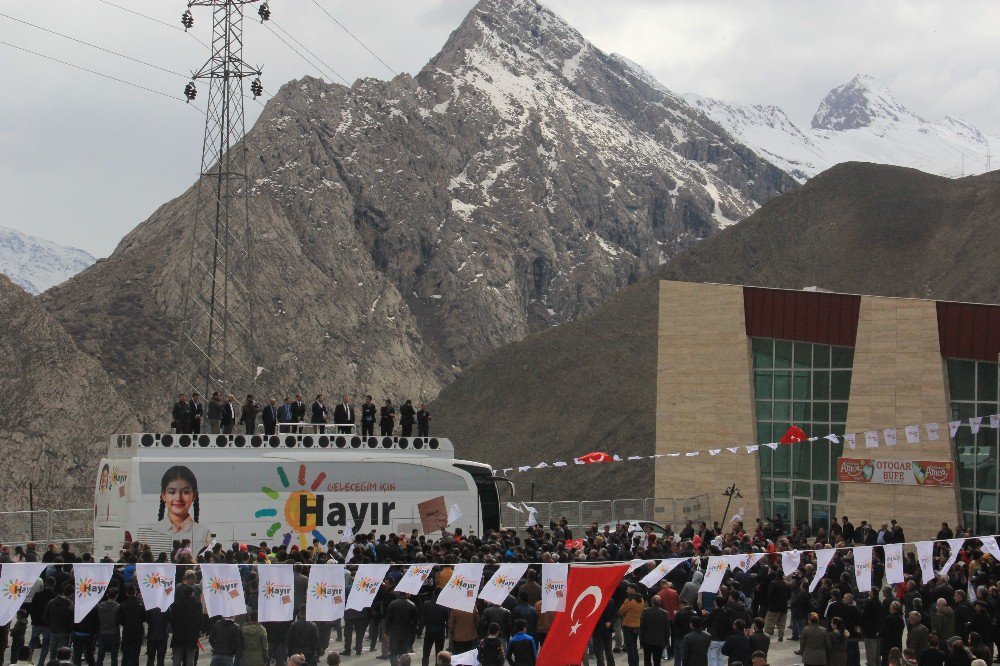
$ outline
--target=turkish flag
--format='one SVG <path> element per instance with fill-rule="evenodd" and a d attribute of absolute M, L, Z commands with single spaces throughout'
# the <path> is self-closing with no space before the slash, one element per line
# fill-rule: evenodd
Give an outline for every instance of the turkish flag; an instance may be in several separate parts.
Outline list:
<path fill-rule="evenodd" d="M 596 625 L 612 595 L 628 569 L 628 562 L 602 565 L 571 564 L 566 587 L 566 611 L 557 613 L 537 658 L 536 666 L 575 666 L 581 664 L 584 651 Z"/>
<path fill-rule="evenodd" d="M 799 427 L 792 425 L 781 438 L 779 441 L 782 444 L 791 444 L 801 442 L 807 439 L 806 433 Z"/>
<path fill-rule="evenodd" d="M 613 460 L 612 456 L 604 452 L 592 452 L 575 459 L 577 463 L 583 464 L 587 464 L 609 462 Z"/>
<path fill-rule="evenodd" d="M 565 545 L 567 548 L 581 550 L 584 546 L 584 542 L 582 538 L 566 540 Z"/>

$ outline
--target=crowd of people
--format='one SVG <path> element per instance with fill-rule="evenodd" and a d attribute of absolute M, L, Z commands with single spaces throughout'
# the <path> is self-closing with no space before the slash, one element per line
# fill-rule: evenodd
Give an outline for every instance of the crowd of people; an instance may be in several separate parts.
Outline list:
<path fill-rule="evenodd" d="M 300 424 L 312 424 L 318 432 L 325 432 L 328 423 L 331 432 L 354 433 L 358 426 L 360 411 L 360 432 L 362 436 L 373 436 L 377 423 L 381 436 L 391 436 L 395 432 L 397 416 L 399 420 L 399 436 L 412 437 L 414 425 L 419 437 L 429 437 L 431 416 L 426 403 L 421 403 L 418 410 L 411 400 L 405 400 L 397 409 L 390 398 L 379 408 L 371 395 L 366 395 L 358 411 L 347 394 L 330 410 L 324 394 L 318 394 L 308 407 L 301 393 L 297 393 L 294 399 L 287 396 L 280 402 L 272 396 L 262 405 L 249 393 L 241 405 L 232 394 L 224 395 L 217 390 L 206 402 L 197 391 L 189 397 L 184 393 L 180 393 L 171 410 L 171 427 L 177 434 L 230 434 L 242 425 L 246 434 L 255 434 L 258 430 L 258 419 L 264 435 L 295 431 Z"/>
<path fill-rule="evenodd" d="M 640 582 L 656 563 L 643 563 L 624 577 L 595 627 L 585 661 L 594 658 L 599 666 L 612 666 L 623 656 L 628 666 L 659 666 L 665 657 L 680 666 L 766 666 L 772 642 L 794 641 L 804 666 L 860 666 L 863 654 L 866 666 L 990 666 L 1000 646 L 1000 565 L 968 530 L 941 525 L 939 539 L 967 536 L 952 569 L 925 580 L 914 552 L 905 553 L 903 584 L 886 585 L 882 548 L 874 548 L 871 592 L 858 590 L 850 546 L 903 543 L 903 527 L 893 520 L 876 530 L 864 520 L 856 529 L 846 517 L 827 530 L 785 532 L 782 522 L 763 520 L 748 529 L 739 520 L 724 528 L 688 522 L 677 532 L 632 531 L 627 524 L 599 527 L 594 523 L 577 536 L 565 519 L 521 530 L 507 529 L 479 536 L 456 530 L 431 537 L 419 534 L 358 534 L 351 544 L 276 545 L 218 544 L 194 553 L 189 542 L 178 542 L 171 553 L 154 554 L 147 544 L 125 543 L 105 599 L 79 623 L 73 623 L 72 563 L 92 559 L 52 545 L 41 555 L 32 547 L 0 551 L 0 561 L 41 561 L 49 563 L 15 621 L 2 631 L 13 662 L 95 664 L 138 666 L 143 642 L 146 647 L 146 666 L 163 666 L 169 649 L 173 666 L 193 666 L 202 645 L 212 652 L 211 666 L 279 666 L 294 659 L 299 666 L 315 666 L 326 655 L 328 665 L 372 650 L 396 666 L 416 661 L 449 664 L 450 655 L 475 650 L 481 663 L 488 666 L 533 664 L 557 614 L 541 610 L 541 563 L 683 559 L 660 581 L 648 588 Z M 336 562 L 390 564 L 386 577 L 369 609 L 347 611 L 342 622 L 311 622 L 305 617 L 308 568 Z M 504 603 L 479 602 L 471 613 L 446 608 L 435 601 L 458 563 L 485 563 L 484 581 L 504 562 L 531 563 Z M 233 618 L 207 618 L 201 599 L 199 562 L 238 564 L 247 600 L 246 614 Z M 294 621 L 257 622 L 257 567 L 274 563 L 294 564 Z M 137 562 L 171 562 L 177 566 L 175 601 L 167 612 L 144 609 L 136 583 Z M 702 591 L 706 555 L 759 552 L 764 556 L 747 570 L 729 569 L 718 592 Z M 418 595 L 393 592 L 409 563 L 434 563 L 435 568 Z M 801 548 L 839 549 L 815 586 L 816 564 L 812 551 L 802 552 L 793 571 L 785 570 L 780 553 Z M 934 571 L 939 573 L 951 554 L 947 542 L 934 545 Z"/>

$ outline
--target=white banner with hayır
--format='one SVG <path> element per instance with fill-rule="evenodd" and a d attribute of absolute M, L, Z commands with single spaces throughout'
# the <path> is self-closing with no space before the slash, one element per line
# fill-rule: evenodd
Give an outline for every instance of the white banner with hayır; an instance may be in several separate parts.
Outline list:
<path fill-rule="evenodd" d="M 258 593 L 258 622 L 291 622 L 294 618 L 293 587 L 294 573 L 291 565 L 275 565 L 257 566 L 259 584 Z"/>
<path fill-rule="evenodd" d="M 816 551 L 816 572 L 808 591 L 813 592 L 818 586 L 820 581 L 824 576 L 828 567 L 830 562 L 836 553 L 836 550 L 831 549 L 827 550 Z"/>
<path fill-rule="evenodd" d="M 344 615 L 345 599 L 345 567 L 341 564 L 329 564 L 310 567 L 306 600 L 306 619 L 312 622 L 330 622 L 342 619 Z"/>
<path fill-rule="evenodd" d="M 708 562 L 702 583 L 699 592 L 704 593 L 717 593 L 719 590 L 726 571 L 728 567 L 728 563 L 724 556 L 712 556 L 708 558 Z"/>
<path fill-rule="evenodd" d="M 489 581 L 483 587 L 479 594 L 479 598 L 500 606 L 505 601 L 528 568 L 528 564 L 512 563 L 501 564 Z"/>
<path fill-rule="evenodd" d="M 359 565 L 347 600 L 346 609 L 351 610 L 363 610 L 370 607 L 389 569 L 389 565 L 372 564 Z"/>
<path fill-rule="evenodd" d="M 783 573 L 786 577 L 791 575 L 798 570 L 801 560 L 801 552 L 797 550 L 781 551 L 781 564 Z"/>
<path fill-rule="evenodd" d="M 394 589 L 395 593 L 404 593 L 414 595 L 418 594 L 431 572 L 434 565 L 430 564 L 419 564 L 417 565 L 411 565 L 406 571 Z"/>
<path fill-rule="evenodd" d="M 437 603 L 446 607 L 471 613 L 474 608 L 485 565 L 481 563 L 456 564 L 451 577 L 438 596 Z"/>
<path fill-rule="evenodd" d="M 902 544 L 886 544 L 883 548 L 885 559 L 885 575 L 887 583 L 892 584 L 898 584 L 904 582 L 903 559 L 903 553 Z"/>
<path fill-rule="evenodd" d="M 644 585 L 645 587 L 650 588 L 661 580 L 671 571 L 678 566 L 686 561 L 684 558 L 669 558 L 661 561 L 653 570 L 640 580 L 640 584 Z"/>
<path fill-rule="evenodd" d="M 955 538 L 946 540 L 950 548 L 950 554 L 948 559 L 944 564 L 938 574 L 947 576 L 950 570 L 958 558 L 961 549 L 964 544 L 965 540 L 964 538 Z"/>
<path fill-rule="evenodd" d="M 853 548 L 853 555 L 857 588 L 859 592 L 870 592 L 872 587 L 872 570 L 873 546 L 860 546 Z"/>
<path fill-rule="evenodd" d="M 86 616 L 102 599 L 109 585 L 114 568 L 114 564 L 102 564 L 87 563 L 73 565 L 75 584 L 74 622 L 80 623 Z"/>
<path fill-rule="evenodd" d="M 933 559 L 933 555 L 934 541 L 922 541 L 916 543 L 917 557 L 921 570 L 923 583 L 928 584 L 934 580 Z"/>
<path fill-rule="evenodd" d="M 147 610 L 157 608 L 164 612 L 168 609 L 173 602 L 176 590 L 175 577 L 178 568 L 174 565 L 159 563 L 137 563 L 136 568 L 136 577 L 144 606 Z"/>
<path fill-rule="evenodd" d="M 227 617 L 233 617 L 246 613 L 246 605 L 242 583 L 237 564 L 232 564 L 201 564 L 202 575 L 203 597 L 207 614 L 210 618 L 218 616 Z"/>
<path fill-rule="evenodd" d="M 2 565 L 2 587 L 0 587 L 0 626 L 5 626 L 11 622 L 22 605 L 28 593 L 47 565 L 39 562 L 25 563 L 6 563 Z"/>
<path fill-rule="evenodd" d="M 541 612 L 565 611 L 565 591 L 568 575 L 568 563 L 552 563 L 550 564 L 542 564 L 542 589 Z"/>

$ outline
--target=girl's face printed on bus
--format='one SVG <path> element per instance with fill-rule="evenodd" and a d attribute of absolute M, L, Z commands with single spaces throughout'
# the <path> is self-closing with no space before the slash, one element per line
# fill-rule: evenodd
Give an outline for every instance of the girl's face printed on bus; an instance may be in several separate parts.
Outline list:
<path fill-rule="evenodd" d="M 109 470 L 105 466 L 101 473 L 99 487 L 100 492 L 103 493 L 107 491 L 109 482 Z"/>
<path fill-rule="evenodd" d="M 172 521 L 176 520 L 183 521 L 189 517 L 190 512 L 190 508 L 195 498 L 195 493 L 190 483 L 181 479 L 175 479 L 167 484 L 161 497 L 169 512 L 170 517 Z"/>

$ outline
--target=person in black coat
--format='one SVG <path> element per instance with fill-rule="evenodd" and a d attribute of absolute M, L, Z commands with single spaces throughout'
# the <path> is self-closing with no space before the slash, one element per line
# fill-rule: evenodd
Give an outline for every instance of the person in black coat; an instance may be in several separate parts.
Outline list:
<path fill-rule="evenodd" d="M 318 649 L 319 645 L 319 634 L 316 625 L 312 622 L 305 619 L 306 607 L 302 605 L 298 610 L 296 619 L 289 628 L 286 637 L 286 649 L 288 655 L 303 654 L 309 666 L 316 666 L 319 655 Z"/>
<path fill-rule="evenodd" d="M 613 603 L 608 603 L 594 628 L 592 636 L 593 649 L 598 666 L 614 666 L 613 639 L 613 628 L 618 616 L 618 607 Z"/>
<path fill-rule="evenodd" d="M 327 423 L 328 412 L 325 403 L 325 398 L 322 394 L 318 394 L 311 406 L 311 423 L 316 424 L 323 424 Z M 319 427 L 319 432 L 323 432 L 326 430 Z"/>
<path fill-rule="evenodd" d="M 238 411 L 234 396 L 229 394 L 222 406 L 221 431 L 224 434 L 232 434 L 237 419 Z"/>
<path fill-rule="evenodd" d="M 416 412 L 413 407 L 411 400 L 406 400 L 399 410 L 402 436 L 407 437 L 412 436 L 412 427 L 416 420 L 415 417 Z"/>
<path fill-rule="evenodd" d="M 187 433 L 190 431 L 191 419 L 191 409 L 190 404 L 187 400 L 186 394 L 180 393 L 177 402 L 173 404 L 172 412 L 172 426 L 177 434 Z"/>
<path fill-rule="evenodd" d="M 361 421 L 361 432 L 362 436 L 369 436 L 373 435 L 375 422 L 376 422 L 377 410 L 376 406 L 371 395 L 367 395 L 361 409 L 362 414 Z"/>
<path fill-rule="evenodd" d="M 429 437 L 429 423 L 431 419 L 431 416 L 426 403 L 421 403 L 421 409 L 417 411 L 416 415 L 418 431 L 418 437 Z"/>
<path fill-rule="evenodd" d="M 391 666 L 396 666 L 399 656 L 410 652 L 417 632 L 419 612 L 416 606 L 406 593 L 398 593 L 398 597 L 389 603 L 384 620 L 385 626 L 385 632 L 388 638 L 390 659 Z"/>
<path fill-rule="evenodd" d="M 274 435 L 276 431 L 276 425 L 278 421 L 278 407 L 275 398 L 271 397 L 267 405 L 261 410 L 261 417 L 265 435 Z"/>
<path fill-rule="evenodd" d="M 391 435 L 394 427 L 396 413 L 391 400 L 386 399 L 385 404 L 380 411 L 380 429 L 382 437 Z"/>
<path fill-rule="evenodd" d="M 198 641 L 200 636 L 201 610 L 201 605 L 194 597 L 194 590 L 190 586 L 177 587 L 177 597 L 167 612 L 167 620 L 172 630 L 171 646 L 173 654 L 173 663 L 179 666 L 194 666 L 198 648 Z"/>
<path fill-rule="evenodd" d="M 201 434 L 202 419 L 204 418 L 205 406 L 202 400 L 200 393 L 196 391 L 192 395 L 190 402 L 191 411 L 190 434 Z"/>
<path fill-rule="evenodd" d="M 702 630 L 702 619 L 696 615 L 691 621 L 691 631 L 684 636 L 681 645 L 681 666 L 708 666 L 708 653 L 712 640 L 711 636 L 706 632 Z"/>
<path fill-rule="evenodd" d="M 424 630 L 424 636 L 422 666 L 428 666 L 431 653 L 435 655 L 443 649 L 448 625 L 449 609 L 436 603 L 437 590 L 434 590 L 434 594 L 426 601 L 422 605 L 420 610 L 421 624 Z"/>
<path fill-rule="evenodd" d="M 350 433 L 354 431 L 354 426 L 356 422 L 355 408 L 351 405 L 349 396 L 345 394 L 342 398 L 342 402 L 337 404 L 334 410 L 334 423 L 340 426 L 351 426 L 349 427 L 338 427 L 338 433 Z"/>
<path fill-rule="evenodd" d="M 893 601 L 890 605 L 890 611 L 883 621 L 882 625 L 879 632 L 881 663 L 884 666 L 888 665 L 888 659 L 889 651 L 894 647 L 902 650 L 905 623 L 901 611 L 902 607 L 901 603 L 897 601 Z"/>
<path fill-rule="evenodd" d="M 291 403 L 292 415 L 292 421 L 296 423 L 301 423 L 305 421 L 306 407 L 303 397 L 301 393 L 297 393 L 295 401 Z"/>
<path fill-rule="evenodd" d="M 650 600 L 650 606 L 643 610 L 640 618 L 639 633 L 639 639 L 643 650 L 645 666 L 660 666 L 662 658 L 663 651 L 667 644 L 670 630 L 670 623 L 669 614 L 661 608 L 662 603 L 661 599 L 654 595 Z"/>

